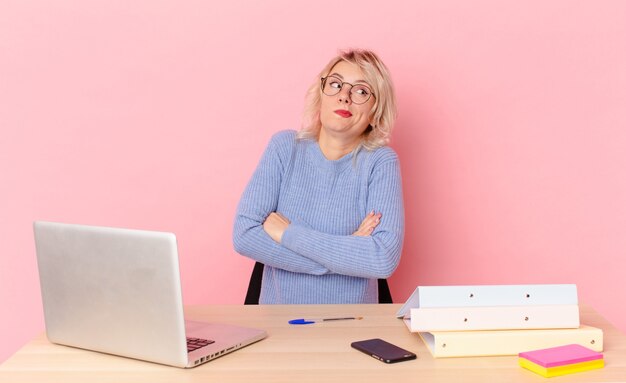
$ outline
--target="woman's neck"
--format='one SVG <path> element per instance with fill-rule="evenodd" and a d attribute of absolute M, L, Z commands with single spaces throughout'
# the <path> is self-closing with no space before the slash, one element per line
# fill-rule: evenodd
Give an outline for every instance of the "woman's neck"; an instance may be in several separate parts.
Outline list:
<path fill-rule="evenodd" d="M 359 137 L 343 139 L 331 135 L 326 133 L 322 127 L 319 135 L 318 142 L 323 155 L 329 160 L 337 160 L 354 150 L 360 141 Z"/>

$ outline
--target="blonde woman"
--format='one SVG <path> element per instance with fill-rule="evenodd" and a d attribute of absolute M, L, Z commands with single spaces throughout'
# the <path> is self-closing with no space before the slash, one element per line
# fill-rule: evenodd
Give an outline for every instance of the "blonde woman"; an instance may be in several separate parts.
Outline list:
<path fill-rule="evenodd" d="M 396 114 L 393 86 L 387 68 L 372 51 L 349 50 L 330 60 L 308 92 L 303 125 L 301 131 L 282 131 L 273 136 L 240 200 L 235 219 L 233 241 L 237 252 L 264 264 L 260 304 L 378 303 L 377 279 L 390 277 L 400 261 L 404 232 L 404 216 L 399 162 L 396 153 L 387 146 Z"/>

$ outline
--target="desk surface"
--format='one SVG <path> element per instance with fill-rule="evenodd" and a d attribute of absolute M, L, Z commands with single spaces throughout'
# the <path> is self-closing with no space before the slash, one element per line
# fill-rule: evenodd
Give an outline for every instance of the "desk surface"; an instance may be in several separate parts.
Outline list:
<path fill-rule="evenodd" d="M 269 335 L 267 339 L 195 368 L 186 370 L 50 344 L 43 334 L 30 342 L 0 366 L 0 382 L 196 382 L 343 382 L 388 382 L 392 381 L 443 382 L 545 382 L 545 378 L 519 367 L 515 356 L 434 359 L 417 335 L 409 333 L 402 321 L 395 318 L 395 313 L 401 305 L 289 305 L 231 306 L 186 306 L 187 319 L 227 323 L 266 329 Z M 626 337 L 588 306 L 581 306 L 581 322 L 604 329 L 604 353 L 606 368 L 550 379 L 551 382 L 626 382 Z M 387 365 L 351 348 L 350 342 L 370 338 L 381 338 L 418 354 L 417 360 Z M 333 317 L 338 316 L 363 316 L 364 320 L 330 322 L 301 326 L 287 325 L 289 319 L 304 317 Z"/>

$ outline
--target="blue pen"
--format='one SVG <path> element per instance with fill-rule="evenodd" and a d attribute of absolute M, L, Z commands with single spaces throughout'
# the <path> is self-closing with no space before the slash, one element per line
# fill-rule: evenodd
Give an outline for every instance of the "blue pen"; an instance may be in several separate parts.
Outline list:
<path fill-rule="evenodd" d="M 290 320 L 287 322 L 290 324 L 296 325 L 311 324 L 318 322 L 330 321 L 349 320 L 360 320 L 364 318 L 362 317 L 341 317 L 337 318 L 332 318 L 310 319 L 306 319 L 302 318 Z"/>

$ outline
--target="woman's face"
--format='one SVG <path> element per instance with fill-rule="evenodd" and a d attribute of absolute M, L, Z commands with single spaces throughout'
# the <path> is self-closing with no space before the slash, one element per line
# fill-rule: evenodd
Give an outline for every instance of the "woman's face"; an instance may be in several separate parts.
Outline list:
<path fill-rule="evenodd" d="M 366 129 L 370 123 L 370 112 L 375 102 L 375 98 L 372 94 L 371 86 L 365 82 L 363 73 L 357 65 L 340 60 L 331 70 L 326 79 L 321 101 L 320 119 L 323 130 L 335 136 L 339 135 L 349 139 L 359 137 Z M 368 100 L 364 102 L 367 92 L 371 93 Z M 333 93 L 340 88 L 337 94 L 330 96 L 327 93 Z"/>

